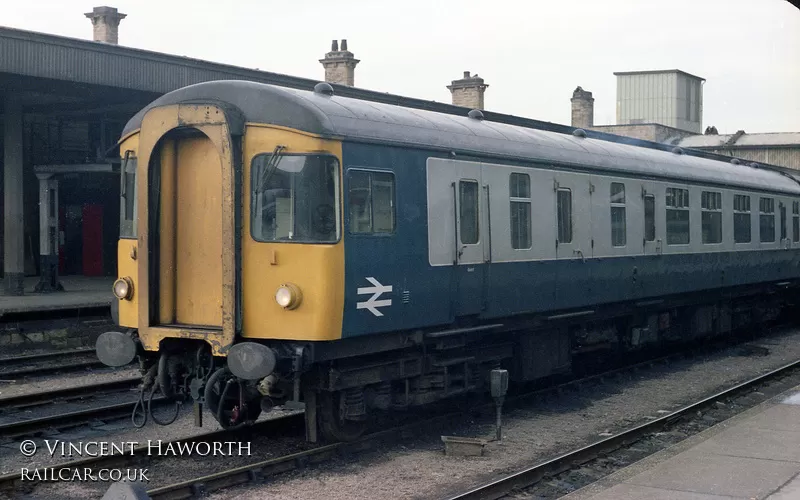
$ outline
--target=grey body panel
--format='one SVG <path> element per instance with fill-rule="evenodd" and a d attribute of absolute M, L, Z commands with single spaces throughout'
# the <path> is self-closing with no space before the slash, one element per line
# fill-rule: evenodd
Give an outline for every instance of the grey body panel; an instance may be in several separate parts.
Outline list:
<path fill-rule="evenodd" d="M 243 81 L 216 81 L 194 85 L 166 94 L 135 115 L 126 125 L 123 136 L 139 128 L 144 114 L 149 108 L 178 103 L 220 102 L 238 108 L 247 122 L 272 124 L 330 137 L 426 149 L 450 150 L 460 154 L 501 157 L 580 168 L 598 169 L 635 177 L 681 179 L 687 182 L 729 186 L 764 191 L 800 194 L 800 186 L 795 179 L 774 171 L 629 145 L 535 129 L 391 105 Z"/>
<path fill-rule="evenodd" d="M 736 187 L 710 188 L 683 181 L 645 180 L 610 174 L 602 174 L 438 158 L 429 158 L 426 167 L 429 265 L 434 266 L 452 266 L 456 260 L 457 247 L 454 235 L 456 223 L 451 183 L 464 179 L 477 179 L 492 197 L 481 196 L 479 206 L 483 228 L 479 242 L 482 252 L 464 254 L 458 260 L 458 265 L 471 265 L 486 261 L 491 263 L 626 257 L 659 254 L 700 254 L 793 249 L 800 249 L 800 242 L 792 241 L 791 208 L 793 202 L 799 201 L 796 195 L 756 193 Z M 511 244 L 509 178 L 512 173 L 529 176 L 531 190 L 530 248 L 514 249 Z M 669 187 L 686 189 L 689 193 L 689 244 L 667 244 L 665 193 Z M 713 244 L 702 242 L 702 195 L 704 191 L 720 193 L 722 201 L 721 242 Z M 759 200 L 762 196 L 773 199 L 776 207 L 787 206 L 787 238 L 781 241 L 777 207 L 774 215 L 776 236 L 773 241 L 761 242 Z M 555 185 L 572 190 L 572 241 L 556 245 L 557 225 Z M 624 244 L 617 246 L 612 245 L 610 192 L 611 182 L 624 186 Z M 750 196 L 750 242 L 734 243 L 734 195 Z M 654 240 L 645 241 L 644 195 L 654 196 Z"/>

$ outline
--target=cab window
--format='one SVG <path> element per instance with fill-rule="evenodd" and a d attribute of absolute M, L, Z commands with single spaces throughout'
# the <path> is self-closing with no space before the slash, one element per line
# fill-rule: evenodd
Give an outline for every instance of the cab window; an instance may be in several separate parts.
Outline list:
<path fill-rule="evenodd" d="M 332 243 L 338 241 L 340 233 L 338 195 L 338 162 L 334 157 L 326 155 L 287 155 L 264 153 L 256 156 L 252 161 L 251 174 L 251 234 L 255 240 L 263 242 L 276 242 Z"/>

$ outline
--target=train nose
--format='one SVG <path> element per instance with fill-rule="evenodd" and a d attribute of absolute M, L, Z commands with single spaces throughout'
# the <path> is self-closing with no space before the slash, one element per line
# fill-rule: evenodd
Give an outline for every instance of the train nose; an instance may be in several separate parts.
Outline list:
<path fill-rule="evenodd" d="M 124 366 L 132 362 L 136 355 L 137 348 L 133 339 L 128 335 L 124 333 L 113 331 L 103 333 L 99 336 L 96 342 L 96 353 L 99 360 L 104 364 L 111 367 L 117 367 Z"/>

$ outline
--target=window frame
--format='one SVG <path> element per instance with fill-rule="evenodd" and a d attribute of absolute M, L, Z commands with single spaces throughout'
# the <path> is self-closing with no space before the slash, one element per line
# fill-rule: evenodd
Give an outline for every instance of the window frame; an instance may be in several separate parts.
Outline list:
<path fill-rule="evenodd" d="M 776 232 L 775 209 L 775 198 L 773 197 L 759 196 L 759 243 L 776 243 Z M 764 240 L 764 234 L 762 221 L 765 217 L 770 217 L 772 221 L 772 239 L 768 240 Z M 769 201 L 768 206 L 770 207 L 762 208 L 762 201 Z M 771 211 L 764 211 L 768 209 Z"/>
<path fill-rule="evenodd" d="M 689 188 L 679 187 L 666 187 L 665 192 L 665 198 L 666 234 L 666 242 L 668 246 L 687 246 L 691 244 L 691 205 L 690 201 L 691 193 Z M 669 211 L 684 212 L 688 215 L 687 224 L 687 241 L 678 243 L 670 243 Z M 676 193 L 679 192 L 685 193 L 685 205 L 677 206 L 677 202 L 674 198 Z M 671 191 L 673 200 L 674 205 L 670 205 L 670 195 Z"/>
<path fill-rule="evenodd" d="M 251 240 L 257 243 L 274 244 L 302 244 L 325 245 L 335 245 L 342 241 L 344 234 L 343 228 L 344 218 L 342 213 L 343 207 L 342 182 L 343 178 L 342 171 L 342 165 L 337 156 L 327 152 L 293 152 L 289 153 L 283 152 L 279 153 L 280 156 L 311 156 L 332 158 L 335 162 L 335 175 L 333 175 L 334 185 L 334 210 L 336 218 L 336 238 L 329 240 L 264 240 L 256 238 L 254 234 L 254 219 L 253 215 L 254 203 L 254 194 L 253 172 L 256 167 L 254 164 L 256 158 L 263 156 L 270 156 L 274 152 L 266 151 L 262 151 L 254 154 L 251 158 L 249 164 L 249 188 L 250 206 L 245 209 L 249 211 L 249 231 Z"/>
<path fill-rule="evenodd" d="M 650 242 L 655 242 L 657 239 L 656 210 L 656 195 L 647 193 L 643 197 L 643 210 L 644 228 L 644 232 L 643 239 L 645 243 Z M 647 206 L 647 202 L 648 198 L 652 200 L 652 239 L 647 239 L 648 233 Z"/>
<path fill-rule="evenodd" d="M 556 240 L 559 245 L 564 244 L 572 244 L 574 239 L 573 214 L 573 205 L 572 190 L 569 188 L 559 186 L 556 190 L 556 198 L 555 202 L 556 208 L 556 224 L 557 236 Z M 559 193 L 564 192 L 569 193 L 569 236 L 571 238 L 567 241 L 562 241 L 560 237 L 561 235 L 561 212 L 559 209 L 559 202 L 560 198 Z"/>
<path fill-rule="evenodd" d="M 610 226 L 610 239 L 612 248 L 625 248 L 627 245 L 627 220 L 626 197 L 626 187 L 624 182 L 619 182 L 611 181 L 609 188 L 609 202 L 610 208 L 609 212 L 610 218 L 609 222 Z M 618 209 L 622 209 L 623 218 L 622 219 L 622 244 L 615 244 L 614 237 L 614 208 Z M 613 189 L 615 185 L 621 186 L 622 200 L 621 202 L 617 202 L 613 201 Z"/>
<path fill-rule="evenodd" d="M 796 201 L 792 200 L 792 242 L 795 243 L 800 242 L 800 201 Z"/>
<path fill-rule="evenodd" d="M 138 173 L 138 158 L 132 150 L 126 151 L 120 166 L 120 215 L 119 220 L 120 224 L 119 239 L 138 239 L 138 220 L 137 216 L 138 208 L 138 187 L 137 183 Z M 127 185 L 130 178 L 132 185 Z M 129 188 L 132 189 L 132 194 L 128 192 Z"/>
<path fill-rule="evenodd" d="M 397 185 L 395 172 L 391 170 L 358 166 L 348 166 L 344 174 L 347 198 L 347 204 L 342 203 L 344 211 L 346 208 L 346 219 L 344 222 L 347 227 L 347 232 L 350 237 L 390 237 L 396 234 L 397 230 Z M 392 196 L 391 200 L 392 218 L 392 232 L 382 232 L 371 231 L 369 232 L 352 232 L 350 209 L 350 190 L 351 172 L 360 172 L 386 174 L 390 174 L 392 178 Z M 370 206 L 372 226 L 374 227 L 374 209 L 372 201 L 372 179 L 371 176 L 369 181 L 370 191 Z"/>
<path fill-rule="evenodd" d="M 752 196 L 749 194 L 738 194 L 734 193 L 734 197 L 732 217 L 733 227 L 733 234 L 734 244 L 749 244 L 753 242 L 752 235 Z M 748 220 L 748 237 L 747 241 L 741 241 L 737 240 L 737 215 L 745 215 L 744 219 Z M 737 199 L 742 200 L 743 199 L 747 201 L 745 209 L 741 207 L 737 208 Z"/>
<path fill-rule="evenodd" d="M 458 240 L 460 245 L 481 245 L 481 212 L 480 208 L 481 204 L 481 184 L 477 179 L 467 178 L 462 178 L 458 180 L 457 188 L 458 194 L 458 212 L 457 217 L 458 225 Z M 461 184 L 473 184 L 476 186 L 475 197 L 475 225 L 476 241 L 468 243 L 463 241 L 463 205 Z"/>
<path fill-rule="evenodd" d="M 523 251 L 533 249 L 533 243 L 532 220 L 533 216 L 532 205 L 532 186 L 530 174 L 521 172 L 510 172 L 509 177 L 509 239 L 512 250 L 517 251 Z M 512 220 L 513 209 L 514 203 L 527 205 L 528 220 L 527 223 L 527 239 L 530 244 L 526 247 L 514 247 L 514 228 Z M 522 176 L 527 179 L 528 197 L 512 196 L 512 179 L 515 175 Z"/>
<path fill-rule="evenodd" d="M 722 192 L 716 191 L 704 191 L 701 191 L 701 242 L 705 245 L 717 245 L 722 243 L 723 237 L 723 215 Z M 706 221 L 705 214 L 719 214 L 718 218 L 719 226 L 719 239 L 716 241 L 706 241 Z M 714 203 L 710 203 L 713 199 Z"/>
<path fill-rule="evenodd" d="M 788 239 L 788 232 L 787 221 L 788 217 L 787 212 L 787 207 L 783 200 L 778 200 L 778 211 L 780 231 L 780 237 L 779 241 L 780 241 L 782 245 L 784 241 Z"/>

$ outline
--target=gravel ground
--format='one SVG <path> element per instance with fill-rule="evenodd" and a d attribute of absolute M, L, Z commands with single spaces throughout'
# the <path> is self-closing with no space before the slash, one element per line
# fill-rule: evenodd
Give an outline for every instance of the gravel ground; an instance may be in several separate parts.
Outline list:
<path fill-rule="evenodd" d="M 210 495 L 209 499 L 306 499 L 442 498 L 539 462 L 599 438 L 605 433 L 618 431 L 643 422 L 734 384 L 779 367 L 800 357 L 800 330 L 752 343 L 767 348 L 769 352 L 733 348 L 699 359 L 680 361 L 661 368 L 655 368 L 621 380 L 609 381 L 598 389 L 567 394 L 546 402 L 531 403 L 524 409 L 507 412 L 504 418 L 504 440 L 488 444 L 483 458 L 453 458 L 444 456 L 440 435 L 419 436 L 411 442 L 360 456 L 356 460 L 334 462 L 270 479 L 268 484 L 230 489 Z M 458 429 L 447 429 L 447 434 L 477 437 L 493 435 L 492 419 L 487 418 Z"/>
<path fill-rule="evenodd" d="M 424 433 L 400 445 L 389 446 L 376 452 L 358 455 L 355 459 L 334 461 L 270 479 L 268 484 L 231 489 L 210 495 L 211 499 L 312 498 L 439 498 L 550 457 L 595 439 L 603 433 L 616 431 L 639 423 L 720 389 L 782 365 L 800 357 L 800 334 L 800 330 L 753 343 L 767 349 L 732 348 L 701 359 L 684 360 L 604 383 L 598 388 L 528 403 L 521 409 L 507 411 L 504 418 L 504 441 L 487 445 L 485 456 L 477 458 L 450 458 L 444 456 L 440 435 L 479 436 L 493 435 L 492 419 L 464 417 L 459 423 Z M 284 437 L 244 436 L 241 441 L 251 441 L 251 456 L 220 459 L 182 457 L 160 461 L 150 470 L 150 489 L 232 467 L 254 462 L 309 448 L 297 435 Z M 128 419 L 96 424 L 57 435 L 58 439 L 71 442 L 96 440 L 110 442 L 168 440 L 200 434 L 193 424 L 190 408 L 171 426 L 163 427 L 150 423 L 142 429 L 132 428 Z M 70 498 L 100 498 L 108 484 L 76 483 L 49 484 L 38 487 L 32 494 L 18 497 L 51 500 Z M 23 457 L 15 444 L 0 447 L 0 473 L 16 473 L 22 467 L 42 467 L 65 462 L 64 458 L 40 452 L 30 459 Z M 204 432 L 216 429 L 218 424 L 206 413 Z"/>

